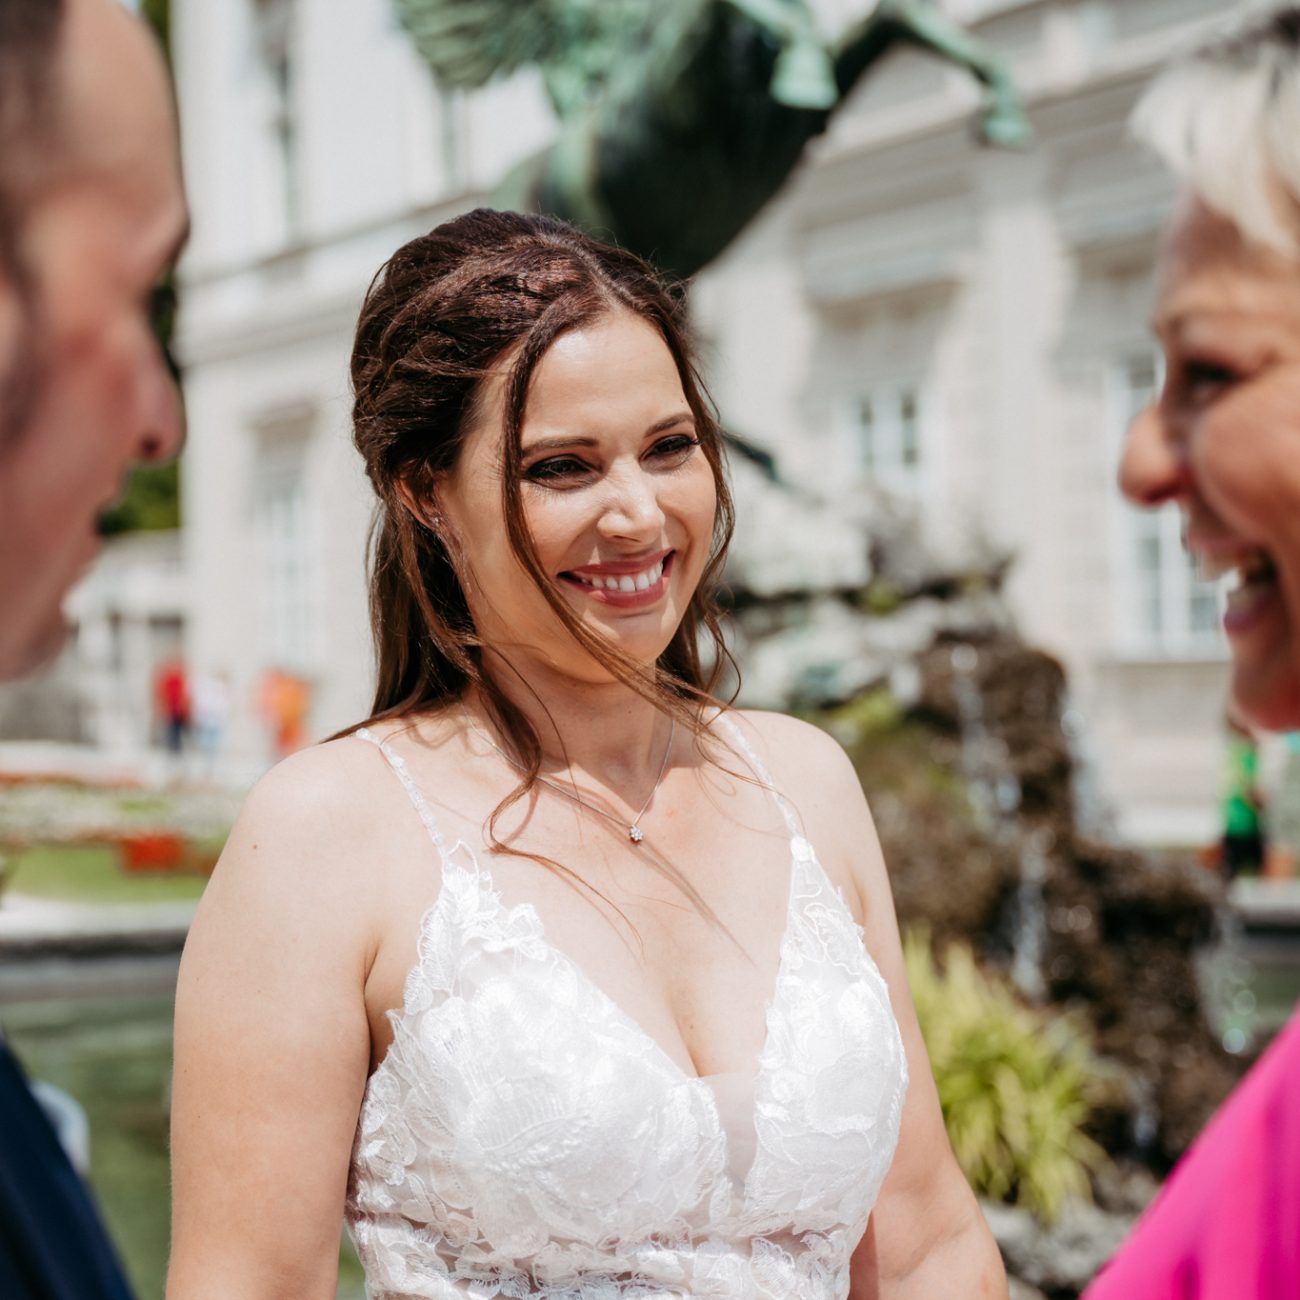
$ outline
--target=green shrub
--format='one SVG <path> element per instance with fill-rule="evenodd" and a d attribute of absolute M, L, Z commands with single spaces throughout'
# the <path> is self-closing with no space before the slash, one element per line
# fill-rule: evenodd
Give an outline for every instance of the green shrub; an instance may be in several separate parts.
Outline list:
<path fill-rule="evenodd" d="M 1019 1205 L 1050 1224 L 1068 1199 L 1092 1197 L 1090 1175 L 1106 1163 L 1105 1153 L 1082 1130 L 1098 1080 L 1084 1033 L 1067 1016 L 1038 1012 L 1020 1002 L 1007 984 L 981 972 L 966 944 L 951 944 L 936 963 L 927 933 L 921 929 L 906 936 L 904 949 L 911 988 L 934 1074 L 947 1130 L 958 1162 L 978 1195 Z"/>
<path fill-rule="evenodd" d="M 857 603 L 860 609 L 866 613 L 883 617 L 893 613 L 905 602 L 902 592 L 892 584 L 882 579 L 876 579 L 858 595 Z"/>
<path fill-rule="evenodd" d="M 878 686 L 836 707 L 823 715 L 820 723 L 845 744 L 856 744 L 867 738 L 874 739 L 896 730 L 904 718 L 902 706 L 888 688 Z"/>

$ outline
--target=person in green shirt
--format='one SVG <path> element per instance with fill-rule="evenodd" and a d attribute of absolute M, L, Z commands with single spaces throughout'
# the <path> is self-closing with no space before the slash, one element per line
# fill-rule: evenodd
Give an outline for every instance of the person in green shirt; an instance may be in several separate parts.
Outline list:
<path fill-rule="evenodd" d="M 1244 872 L 1253 874 L 1259 872 L 1265 853 L 1262 801 L 1258 785 L 1259 752 L 1255 733 L 1230 709 L 1226 716 L 1228 738 L 1225 757 L 1226 785 L 1222 806 L 1223 833 L 1221 843 L 1221 860 L 1229 880 Z"/>

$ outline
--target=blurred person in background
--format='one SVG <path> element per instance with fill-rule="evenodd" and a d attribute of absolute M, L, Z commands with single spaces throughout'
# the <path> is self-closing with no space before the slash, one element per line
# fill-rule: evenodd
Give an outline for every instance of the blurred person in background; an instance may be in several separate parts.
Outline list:
<path fill-rule="evenodd" d="M 178 657 L 170 657 L 159 664 L 154 676 L 154 698 L 155 708 L 166 751 L 177 761 L 183 754 L 190 731 L 192 707 L 190 682 L 183 661 Z"/>
<path fill-rule="evenodd" d="M 273 759 L 279 761 L 298 751 L 307 743 L 307 725 L 311 704 L 311 685 L 306 679 L 295 673 L 276 667 L 266 669 L 261 679 L 258 702 L 258 710 L 267 728 Z"/>
<path fill-rule="evenodd" d="M 1133 119 L 1137 134 L 1174 168 L 1184 189 L 1162 237 L 1153 328 L 1167 360 L 1164 389 L 1131 427 L 1120 472 L 1122 490 L 1137 505 L 1156 508 L 1175 503 L 1184 512 L 1186 545 L 1207 575 L 1236 574 L 1223 621 L 1231 652 L 1234 706 L 1252 723 L 1272 731 L 1300 727 L 1300 8 L 1291 5 L 1162 74 L 1141 102 Z M 1087 1292 L 1088 1300 L 1293 1300 L 1300 1295 L 1300 1016 L 1293 1017 L 1174 1171 L 1123 1247 Z"/>
<path fill-rule="evenodd" d="M 231 693 L 229 675 L 225 670 L 210 671 L 200 670 L 194 676 L 192 694 L 192 718 L 195 740 L 201 762 L 200 776 L 204 781 L 213 782 L 217 779 L 224 739 L 229 719 Z"/>
<path fill-rule="evenodd" d="M 1229 881 L 1242 874 L 1257 874 L 1264 860 L 1265 846 L 1263 803 L 1259 780 L 1259 743 L 1254 729 L 1230 704 L 1225 715 L 1225 789 L 1221 808 L 1223 827 L 1220 845 L 1221 867 Z"/>
<path fill-rule="evenodd" d="M 114 0 L 0 0 L 0 679 L 13 678 L 48 662 L 64 641 L 63 597 L 98 551 L 98 515 L 119 493 L 130 464 L 174 454 L 180 438 L 179 399 L 150 324 L 151 291 L 178 252 L 186 227 L 171 95 L 161 53 L 143 25 Z M 121 1270 L 86 1193 L 6 1046 L 0 1043 L 0 1295 L 9 1300 L 120 1300 L 128 1294 Z"/>

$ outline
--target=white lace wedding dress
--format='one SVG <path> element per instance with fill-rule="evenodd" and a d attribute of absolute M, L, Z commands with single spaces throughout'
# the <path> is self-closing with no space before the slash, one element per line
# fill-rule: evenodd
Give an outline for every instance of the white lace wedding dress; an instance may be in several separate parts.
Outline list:
<path fill-rule="evenodd" d="M 791 833 L 792 869 L 786 930 L 757 1075 L 689 1076 L 573 962 L 546 941 L 540 919 L 530 904 L 507 908 L 464 845 L 448 846 L 401 757 L 371 733 L 356 734 L 378 746 L 407 790 L 442 859 L 442 891 L 420 924 L 417 962 L 408 976 L 391 1048 L 367 1084 L 352 1156 L 345 1218 L 366 1273 L 370 1300 L 542 1297 L 546 1300 L 634 1300 L 703 1296 L 742 1300 L 841 1300 L 849 1293 L 849 1264 L 894 1153 L 907 1081 L 904 1053 L 886 987 L 842 898 L 825 874 L 786 801 L 776 796 Z M 770 780 L 734 725 L 723 720 L 761 779 Z"/>

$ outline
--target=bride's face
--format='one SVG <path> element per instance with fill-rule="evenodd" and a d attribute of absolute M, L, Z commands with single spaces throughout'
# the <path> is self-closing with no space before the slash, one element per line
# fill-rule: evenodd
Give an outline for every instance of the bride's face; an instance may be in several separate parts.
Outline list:
<path fill-rule="evenodd" d="M 549 582 L 581 622 L 635 660 L 649 665 L 665 650 L 681 622 L 709 557 L 716 507 L 714 475 L 696 437 L 695 422 L 671 353 L 656 329 L 636 315 L 617 312 L 560 336 L 535 367 L 520 432 L 520 500 L 538 560 Z M 437 489 L 437 504 L 458 542 L 468 602 L 481 638 L 514 658 L 527 657 L 584 680 L 607 681 L 610 674 L 579 647 L 517 559 L 509 541 L 502 502 L 505 370 L 489 382 L 455 468 Z"/>

